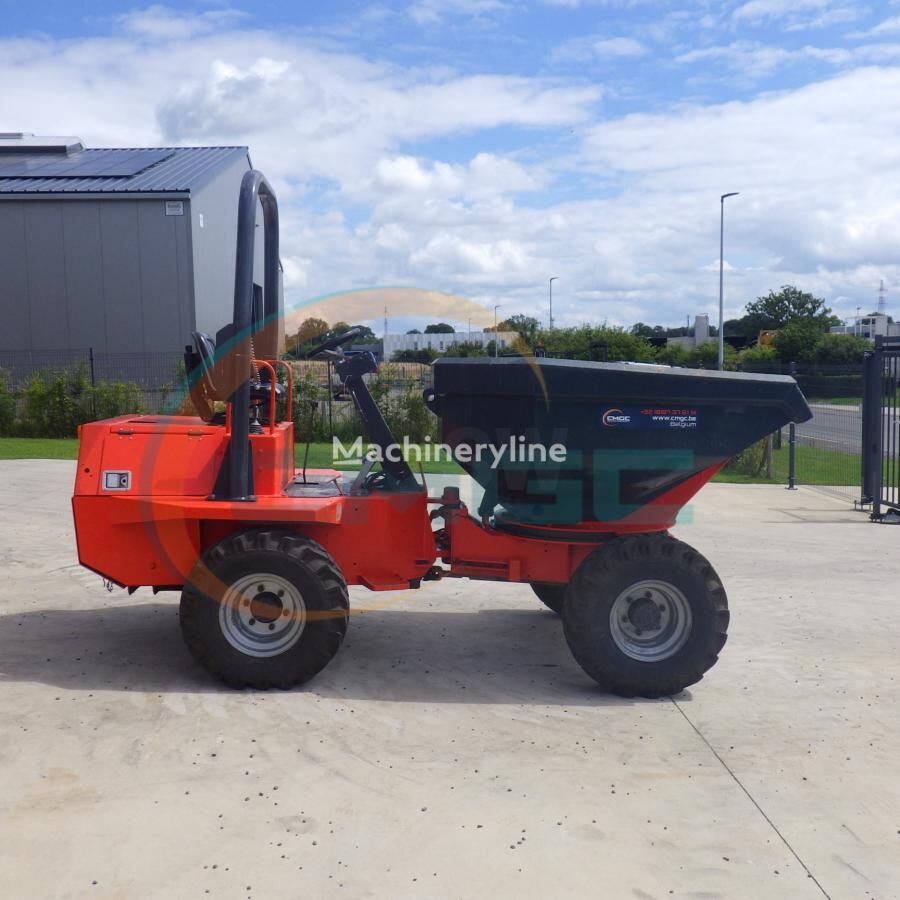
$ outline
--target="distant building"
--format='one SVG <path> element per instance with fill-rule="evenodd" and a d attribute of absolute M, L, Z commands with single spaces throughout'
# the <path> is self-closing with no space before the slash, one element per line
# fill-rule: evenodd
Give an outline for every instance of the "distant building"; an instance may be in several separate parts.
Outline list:
<path fill-rule="evenodd" d="M 39 357 L 41 351 L 113 353 L 179 353 L 194 329 L 214 333 L 232 319 L 238 191 L 243 176 L 251 167 L 246 146 L 119 149 L 85 148 L 81 139 L 0 133 L 0 299 L 4 313 L 0 351 L 21 351 L 15 355 Z M 257 282 L 262 280 L 262 240 L 257 246 Z"/>
<path fill-rule="evenodd" d="M 349 354 L 364 353 L 368 352 L 372 354 L 377 362 L 382 362 L 382 358 L 383 349 L 380 341 L 373 343 L 352 344 L 345 352 Z"/>
<path fill-rule="evenodd" d="M 831 333 L 855 335 L 874 342 L 875 336 L 900 336 L 900 322 L 892 322 L 889 316 L 883 313 L 873 313 L 856 318 L 853 324 L 831 327 Z"/>
<path fill-rule="evenodd" d="M 471 332 L 425 334 L 387 334 L 383 342 L 384 359 L 390 361 L 396 352 L 408 350 L 414 351 L 428 349 L 441 353 L 445 352 L 454 344 L 467 343 L 485 346 L 497 339 L 499 343 L 499 350 L 510 349 L 518 336 L 515 332 L 499 332 L 469 331 Z"/>
<path fill-rule="evenodd" d="M 705 314 L 701 314 L 696 316 L 692 335 L 677 337 L 669 337 L 667 340 L 667 345 L 675 345 L 680 346 L 689 351 L 694 349 L 702 344 L 715 339 L 710 335 L 709 316 Z"/>

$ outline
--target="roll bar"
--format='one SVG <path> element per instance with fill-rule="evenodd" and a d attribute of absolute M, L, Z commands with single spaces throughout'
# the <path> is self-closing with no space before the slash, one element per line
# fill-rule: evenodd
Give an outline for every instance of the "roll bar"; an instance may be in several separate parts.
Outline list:
<path fill-rule="evenodd" d="M 231 351 L 231 381 L 236 387 L 231 396 L 231 436 L 225 463 L 227 470 L 227 485 L 222 497 L 217 490 L 218 499 L 244 501 L 253 500 L 251 447 L 249 442 L 250 398 L 253 346 L 261 358 L 277 358 L 279 277 L 279 224 L 277 198 L 271 186 L 261 172 L 251 169 L 243 177 L 240 189 L 238 210 L 233 318 L 233 345 Z M 255 335 L 253 319 L 254 287 L 253 281 L 257 202 L 261 204 L 263 213 L 264 261 L 263 322 L 257 323 Z"/>

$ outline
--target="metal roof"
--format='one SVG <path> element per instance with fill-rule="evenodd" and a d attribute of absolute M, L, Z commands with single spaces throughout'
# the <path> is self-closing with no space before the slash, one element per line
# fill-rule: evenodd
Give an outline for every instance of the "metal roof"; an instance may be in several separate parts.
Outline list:
<path fill-rule="evenodd" d="M 188 192 L 202 185 L 219 171 L 249 153 L 247 147 L 195 147 L 88 149 L 58 156 L 45 153 L 4 153 L 0 162 L 0 194 L 167 193 Z"/>

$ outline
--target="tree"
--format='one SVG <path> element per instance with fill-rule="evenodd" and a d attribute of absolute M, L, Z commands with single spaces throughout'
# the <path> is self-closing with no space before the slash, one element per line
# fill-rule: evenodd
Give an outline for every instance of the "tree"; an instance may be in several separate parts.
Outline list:
<path fill-rule="evenodd" d="M 438 356 L 437 352 L 429 348 L 424 348 L 420 350 L 407 349 L 395 351 L 392 358 L 393 362 L 413 362 L 429 364 L 435 360 Z"/>
<path fill-rule="evenodd" d="M 538 343 L 542 344 L 546 352 L 577 359 L 591 360 L 593 342 L 605 342 L 608 361 L 638 361 L 651 362 L 655 360 L 655 349 L 646 338 L 634 335 L 622 328 L 605 325 L 599 326 L 585 325 L 575 327 L 540 331 L 536 337 Z"/>
<path fill-rule="evenodd" d="M 744 320 L 745 335 L 752 336 L 765 329 L 778 330 L 793 322 L 804 322 L 813 325 L 819 334 L 826 333 L 831 326 L 841 324 L 826 305 L 824 299 L 818 298 L 791 285 L 785 285 L 777 292 L 771 291 L 764 297 L 759 297 L 747 305 Z"/>
<path fill-rule="evenodd" d="M 429 334 L 455 333 L 454 327 L 447 323 L 442 322 L 438 323 L 433 323 L 426 326 L 424 334 Z"/>
<path fill-rule="evenodd" d="M 686 366 L 690 360 L 690 354 L 688 350 L 681 345 L 672 343 L 659 348 L 656 355 L 656 361 L 662 364 L 681 366 Z"/>
<path fill-rule="evenodd" d="M 812 358 L 814 362 L 824 365 L 852 365 L 861 363 L 865 353 L 871 346 L 865 338 L 848 334 L 823 334 L 813 348 Z"/>
<path fill-rule="evenodd" d="M 497 329 L 498 332 L 515 332 L 529 347 L 533 347 L 540 324 L 539 320 L 533 317 L 520 314 L 516 314 L 499 323 Z"/>
<path fill-rule="evenodd" d="M 295 340 L 298 346 L 306 344 L 328 332 L 329 328 L 327 321 L 319 318 L 312 317 L 304 320 L 297 331 Z"/>
<path fill-rule="evenodd" d="M 323 337 L 329 333 L 329 325 L 324 319 L 312 317 L 306 319 L 301 323 L 297 332 L 291 335 L 286 336 L 286 349 L 289 354 L 302 354 L 307 346 L 317 339 Z"/>
<path fill-rule="evenodd" d="M 792 321 L 779 329 L 773 340 L 772 346 L 780 359 L 785 362 L 805 362 L 812 361 L 816 344 L 820 341 L 823 335 L 819 325 L 815 320 L 808 318 Z"/>
<path fill-rule="evenodd" d="M 375 343 L 378 339 L 372 329 L 364 325 L 355 325 L 351 327 L 360 329 L 360 333 L 355 340 L 359 343 Z"/>
<path fill-rule="evenodd" d="M 689 365 L 710 369 L 716 369 L 718 365 L 718 345 L 716 341 L 706 341 L 689 352 Z M 738 359 L 738 353 L 728 344 L 724 344 L 723 351 L 723 369 L 735 370 Z"/>
<path fill-rule="evenodd" d="M 744 350 L 740 355 L 740 360 L 743 365 L 749 368 L 756 367 L 770 367 L 778 361 L 778 357 L 774 347 L 765 345 L 755 345 Z"/>
<path fill-rule="evenodd" d="M 464 341 L 457 343 L 451 343 L 443 355 L 447 357 L 483 357 L 488 355 L 487 348 L 479 342 L 469 342 Z"/>

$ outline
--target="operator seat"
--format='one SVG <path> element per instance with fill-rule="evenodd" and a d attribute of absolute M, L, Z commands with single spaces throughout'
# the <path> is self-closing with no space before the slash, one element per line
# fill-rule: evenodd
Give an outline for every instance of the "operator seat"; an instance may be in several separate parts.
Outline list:
<path fill-rule="evenodd" d="M 216 343 L 208 333 L 195 331 L 191 333 L 193 344 L 185 346 L 184 359 L 191 400 L 199 415 L 204 421 L 224 425 L 224 415 L 217 415 L 214 406 L 215 401 L 226 401 L 230 395 L 226 389 L 227 378 L 224 357 L 216 360 Z M 250 381 L 250 400 L 252 405 L 263 407 L 263 411 L 267 414 L 272 385 L 267 379 L 269 372 L 264 372 L 265 379 L 258 376 Z M 230 338 L 232 329 L 227 326 L 216 335 L 220 340 Z M 276 381 L 275 386 L 276 398 L 281 398 L 285 392 L 285 387 Z"/>

